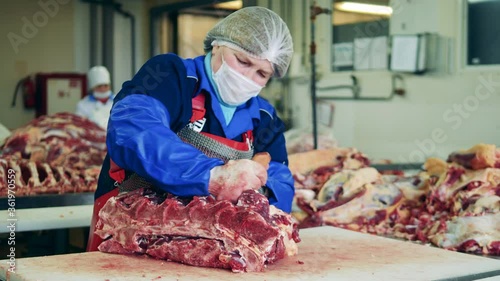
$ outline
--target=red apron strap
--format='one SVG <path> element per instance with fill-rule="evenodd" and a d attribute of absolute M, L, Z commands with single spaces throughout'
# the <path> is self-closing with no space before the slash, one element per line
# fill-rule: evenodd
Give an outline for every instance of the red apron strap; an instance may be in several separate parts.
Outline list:
<path fill-rule="evenodd" d="M 125 179 L 126 175 L 125 170 L 120 167 L 110 158 L 110 165 L 109 174 L 112 179 L 119 183 L 122 183 Z"/>
<path fill-rule="evenodd" d="M 103 239 L 99 236 L 94 233 L 96 229 L 96 225 L 98 221 L 98 216 L 99 212 L 109 199 L 117 195 L 119 191 L 118 188 L 114 188 L 114 189 L 107 193 L 101 196 L 95 200 L 93 209 L 93 213 L 90 226 L 89 237 L 86 250 L 88 252 L 94 251 L 98 251 L 98 246 L 102 243 Z"/>
<path fill-rule="evenodd" d="M 222 137 L 214 135 L 209 133 L 201 132 L 202 134 L 218 141 L 219 142 L 238 150 L 247 151 L 249 150 L 253 141 L 253 135 L 252 130 L 248 130 L 248 131 L 242 134 L 243 142 L 239 142 L 235 141 Z M 204 118 L 206 113 L 205 104 L 205 93 L 202 91 L 200 94 L 192 99 L 192 116 L 189 122 L 193 123 Z"/>
<path fill-rule="evenodd" d="M 243 134 L 243 140 L 245 143 L 248 139 L 250 144 L 253 143 L 254 138 L 253 137 L 253 131 L 251 130 L 249 130 Z"/>
<path fill-rule="evenodd" d="M 205 105 L 205 96 L 203 92 L 201 92 L 201 93 L 192 99 L 192 115 L 190 121 L 192 123 L 196 121 L 204 118 L 206 112 Z"/>

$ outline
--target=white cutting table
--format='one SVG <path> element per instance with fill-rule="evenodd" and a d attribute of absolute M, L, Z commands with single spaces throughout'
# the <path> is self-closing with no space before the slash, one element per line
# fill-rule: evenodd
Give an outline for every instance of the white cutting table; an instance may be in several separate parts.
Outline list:
<path fill-rule="evenodd" d="M 398 280 L 419 281 L 444 280 L 451 281 L 486 280 L 500 280 L 500 260 L 460 253 L 388 238 L 355 232 L 338 228 L 325 226 L 325 227 L 302 229 L 299 234 L 303 241 L 298 244 L 299 252 L 297 256 L 289 257 L 267 267 L 264 272 L 242 273 L 233 273 L 227 270 L 196 267 L 139 256 L 129 256 L 96 252 L 16 259 L 14 272 L 8 272 L 9 265 L 7 260 L 0 260 L 0 279 L 11 281 L 33 281 L 37 280 L 68 281 L 118 280 L 122 281 L 153 280 L 214 280 L 219 281 L 250 280 L 258 281 L 267 280 L 277 281 L 300 280 L 350 281 L 355 280 L 369 281 L 374 280 L 387 281 Z"/>
<path fill-rule="evenodd" d="M 7 233 L 11 230 L 6 227 L 15 222 L 15 231 L 17 232 L 43 230 L 58 229 L 81 227 L 89 227 L 93 209 L 93 205 L 79 205 L 77 206 L 52 207 L 21 209 L 16 209 L 15 213 L 16 217 L 9 217 L 9 212 L 6 210 L 0 210 L 0 220 L 3 224 L 0 228 L 0 233 Z M 18 219 L 15 221 L 9 221 L 9 219 Z"/>

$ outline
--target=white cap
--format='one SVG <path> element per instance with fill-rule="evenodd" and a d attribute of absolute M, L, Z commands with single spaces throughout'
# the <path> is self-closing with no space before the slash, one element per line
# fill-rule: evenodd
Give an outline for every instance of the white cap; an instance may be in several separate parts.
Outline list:
<path fill-rule="evenodd" d="M 96 86 L 104 84 L 110 85 L 110 76 L 109 72 L 106 67 L 102 66 L 94 66 L 88 71 L 87 76 L 89 89 L 91 90 Z"/>

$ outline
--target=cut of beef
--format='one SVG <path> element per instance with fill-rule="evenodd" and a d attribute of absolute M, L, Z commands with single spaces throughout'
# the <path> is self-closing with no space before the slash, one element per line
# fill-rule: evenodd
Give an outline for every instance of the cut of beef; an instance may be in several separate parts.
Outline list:
<path fill-rule="evenodd" d="M 446 249 L 479 254 L 500 255 L 500 213 L 488 214 L 480 216 L 475 216 L 453 217 L 444 223 L 435 223 L 431 229 L 435 228 L 435 231 L 429 233 L 429 238 L 433 244 Z"/>
<path fill-rule="evenodd" d="M 323 167 L 305 175 L 305 179 L 297 186 L 293 215 L 298 219 L 300 228 L 328 225 L 364 232 L 401 238 L 427 243 L 450 250 L 489 255 L 500 255 L 500 187 L 499 150 L 493 145 L 479 144 L 468 150 L 452 153 L 448 158 L 448 163 L 440 159 L 428 158 L 424 165 L 425 171 L 411 177 L 380 175 L 374 168 L 339 169 L 337 164 L 331 167 Z"/>
<path fill-rule="evenodd" d="M 267 198 L 255 191 L 245 191 L 240 197 L 237 203 L 233 204 L 226 200 L 217 201 L 212 197 L 196 197 L 187 201 L 177 197 L 158 194 L 148 189 L 139 189 L 110 199 L 100 211 L 95 233 L 105 240 L 99 247 L 100 251 L 112 253 L 131 254 L 145 254 L 155 258 L 169 260 L 195 266 L 223 268 L 230 269 L 234 272 L 253 271 L 264 271 L 265 265 L 297 253 L 297 244 L 300 240 L 296 223 L 291 216 L 270 205 Z"/>
<path fill-rule="evenodd" d="M 293 154 L 289 155 L 289 166 L 295 181 L 294 185 L 296 189 L 310 189 L 318 191 L 329 178 L 332 175 L 342 170 L 357 170 L 369 166 L 370 162 L 366 156 L 354 148 L 334 148 L 336 149 L 322 150 L 317 150 Z"/>
<path fill-rule="evenodd" d="M 43 116 L 32 121 L 24 127 L 15 130 L 5 142 L 0 159 L 0 178 L 7 173 L 8 169 L 16 171 L 16 196 L 43 194 L 47 193 L 90 192 L 95 191 L 101 166 L 106 153 L 106 146 L 105 141 L 106 131 L 87 119 L 71 113 L 58 113 L 53 115 Z M 7 181 L 0 181 L 0 197 L 7 195 Z"/>
<path fill-rule="evenodd" d="M 46 162 L 54 167 L 61 166 L 76 168 L 85 168 L 92 165 L 101 165 L 105 155 L 106 149 L 105 140 L 107 132 L 89 120 L 74 114 L 68 113 L 58 113 L 53 115 L 45 116 L 35 119 L 23 127 L 13 131 L 11 136 L 6 140 L 2 150 L 2 156 L 11 156 L 22 159 L 27 159 L 38 162 Z"/>
<path fill-rule="evenodd" d="M 464 150 L 451 153 L 448 158 L 448 162 L 453 162 L 458 164 L 468 169 L 477 170 L 487 168 L 500 168 L 500 149 L 497 149 L 495 145 L 489 144 L 478 144 L 467 150 Z"/>
<path fill-rule="evenodd" d="M 43 162 L 36 162 L 25 159 L 20 159 L 9 157 L 0 158 L 0 190 L 0 196 L 7 196 L 8 191 L 6 175 L 8 175 L 11 168 L 14 173 L 16 196 L 22 196 L 44 194 L 61 194 L 66 193 L 89 192 L 95 191 L 97 185 L 97 181 L 100 171 L 100 167 L 95 166 L 85 169 L 72 169 L 68 167 L 61 166 L 55 167 Z"/>

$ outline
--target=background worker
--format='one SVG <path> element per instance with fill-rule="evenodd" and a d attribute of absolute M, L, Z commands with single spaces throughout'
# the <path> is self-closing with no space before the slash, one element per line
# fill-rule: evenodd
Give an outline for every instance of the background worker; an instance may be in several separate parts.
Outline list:
<path fill-rule="evenodd" d="M 87 76 L 89 90 L 89 94 L 79 101 L 77 105 L 76 114 L 89 119 L 104 129 L 106 129 L 111 110 L 113 103 L 114 94 L 111 90 L 111 85 L 110 74 L 106 67 L 102 66 L 94 66 L 88 71 Z"/>

